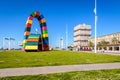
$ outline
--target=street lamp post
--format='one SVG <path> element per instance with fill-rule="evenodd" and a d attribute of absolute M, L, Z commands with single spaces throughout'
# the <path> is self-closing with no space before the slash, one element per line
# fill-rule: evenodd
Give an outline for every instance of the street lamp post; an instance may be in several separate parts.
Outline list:
<path fill-rule="evenodd" d="M 3 39 L 2 44 L 2 48 L 4 51 L 4 36 Z"/>
<path fill-rule="evenodd" d="M 8 38 L 3 38 L 3 48 L 4 46 L 4 39 L 9 41 L 8 45 L 9 47 L 8 46 L 9 51 L 11 48 L 11 40 L 15 40 L 16 39 L 10 37 Z"/>
<path fill-rule="evenodd" d="M 10 44 L 11 40 L 9 36 L 9 51 L 11 48 L 10 49 L 11 46 L 11 42 Z"/>

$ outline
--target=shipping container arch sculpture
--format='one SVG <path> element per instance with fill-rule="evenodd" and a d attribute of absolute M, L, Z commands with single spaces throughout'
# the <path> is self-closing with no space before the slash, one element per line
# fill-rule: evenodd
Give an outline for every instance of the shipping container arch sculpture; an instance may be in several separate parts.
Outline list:
<path fill-rule="evenodd" d="M 23 51 L 48 51 L 49 50 L 49 46 L 48 33 L 46 22 L 46 21 L 43 15 L 36 11 L 37 12 L 33 12 L 28 18 L 26 24 L 24 35 L 24 39 L 22 44 L 23 46 Z M 34 18 L 37 18 L 39 22 L 41 31 L 41 34 L 32 34 L 30 33 L 32 25 L 32 22 Z"/>

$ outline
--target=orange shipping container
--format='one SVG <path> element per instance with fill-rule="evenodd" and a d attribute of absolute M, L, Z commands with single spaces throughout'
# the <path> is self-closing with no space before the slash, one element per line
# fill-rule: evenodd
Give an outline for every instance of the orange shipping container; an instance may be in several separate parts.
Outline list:
<path fill-rule="evenodd" d="M 26 35 L 30 35 L 30 33 L 31 32 L 27 31 L 23 34 Z"/>
<path fill-rule="evenodd" d="M 40 23 L 45 23 L 46 21 L 44 18 L 40 20 Z"/>

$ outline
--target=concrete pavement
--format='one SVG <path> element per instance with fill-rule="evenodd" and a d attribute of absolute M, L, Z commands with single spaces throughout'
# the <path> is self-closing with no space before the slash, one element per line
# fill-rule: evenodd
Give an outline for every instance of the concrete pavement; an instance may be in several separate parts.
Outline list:
<path fill-rule="evenodd" d="M 120 68 L 120 63 L 106 63 L 104 64 L 86 64 L 76 65 L 72 65 L 58 66 L 51 66 L 39 67 L 35 67 L 21 68 L 14 68 L 0 69 L 0 77 L 15 76 L 31 75 L 45 74 L 58 73 L 65 72 L 80 71 L 96 70 L 107 69 L 111 69 Z"/>

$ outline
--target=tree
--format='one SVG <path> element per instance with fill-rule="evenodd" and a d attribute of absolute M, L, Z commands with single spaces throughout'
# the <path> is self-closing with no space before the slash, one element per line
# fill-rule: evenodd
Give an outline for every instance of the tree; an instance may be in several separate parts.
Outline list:
<path fill-rule="evenodd" d="M 73 46 L 68 46 L 67 48 L 70 50 L 74 49 L 73 48 Z"/>
<path fill-rule="evenodd" d="M 72 46 L 68 46 L 68 48 L 74 48 Z"/>
<path fill-rule="evenodd" d="M 112 44 L 117 44 L 119 42 L 116 37 L 113 37 L 112 40 Z"/>
<path fill-rule="evenodd" d="M 102 46 L 106 46 L 110 43 L 104 40 L 102 41 L 101 42 Z"/>
<path fill-rule="evenodd" d="M 103 47 L 102 46 L 101 42 L 98 42 L 97 46 L 99 47 Z"/>
<path fill-rule="evenodd" d="M 109 42 L 104 40 L 103 39 L 100 43 L 99 41 L 97 45 L 101 51 L 102 47 L 104 47 L 105 50 L 106 48 L 106 46 L 109 45 Z"/>
<path fill-rule="evenodd" d="M 95 45 L 90 41 L 89 40 L 88 45 L 89 47 L 93 47 Z"/>
<path fill-rule="evenodd" d="M 110 43 L 107 41 L 103 40 L 100 42 L 98 42 L 98 47 L 103 47 L 108 45 Z"/>

